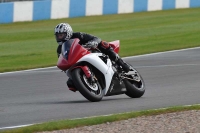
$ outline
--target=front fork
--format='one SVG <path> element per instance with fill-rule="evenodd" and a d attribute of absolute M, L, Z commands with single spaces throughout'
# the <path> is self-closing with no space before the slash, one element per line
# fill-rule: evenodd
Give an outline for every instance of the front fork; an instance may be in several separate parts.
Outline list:
<path fill-rule="evenodd" d="M 86 66 L 78 66 L 74 67 L 74 69 L 77 68 L 81 68 L 84 73 L 89 81 L 92 83 L 93 83 L 97 80 L 95 76 L 94 77 L 90 70 L 88 66 L 84 65 Z"/>

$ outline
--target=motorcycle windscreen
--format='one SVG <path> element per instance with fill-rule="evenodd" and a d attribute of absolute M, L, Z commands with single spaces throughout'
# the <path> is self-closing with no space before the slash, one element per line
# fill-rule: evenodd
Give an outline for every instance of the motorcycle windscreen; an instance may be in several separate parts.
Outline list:
<path fill-rule="evenodd" d="M 86 48 L 82 47 L 79 43 L 79 39 L 74 39 L 73 43 L 70 49 L 69 55 L 68 56 L 68 60 L 69 64 L 75 64 L 79 59 L 88 54 L 92 52 L 89 52 Z"/>
<path fill-rule="evenodd" d="M 63 56 L 66 60 L 68 60 L 68 56 L 70 51 L 70 49 L 74 41 L 74 39 L 71 39 L 67 41 L 62 45 L 62 49 L 61 52 Z"/>
<path fill-rule="evenodd" d="M 70 49 L 72 45 L 74 40 L 72 39 L 73 40 L 69 40 L 62 44 L 61 53 L 58 60 L 57 65 L 57 67 L 64 71 L 66 70 L 71 66 L 69 62 L 68 61 L 68 57 L 70 50 Z"/>

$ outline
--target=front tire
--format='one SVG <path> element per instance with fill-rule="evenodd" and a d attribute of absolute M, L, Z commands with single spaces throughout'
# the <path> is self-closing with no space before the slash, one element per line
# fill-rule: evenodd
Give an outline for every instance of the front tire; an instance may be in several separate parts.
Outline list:
<path fill-rule="evenodd" d="M 86 77 L 84 73 L 81 68 L 77 68 L 72 71 L 72 78 L 75 84 L 74 84 L 75 86 L 83 96 L 87 99 L 92 102 L 97 102 L 102 100 L 103 96 L 103 92 L 101 87 L 98 81 L 97 81 L 94 83 L 92 85 Z"/>

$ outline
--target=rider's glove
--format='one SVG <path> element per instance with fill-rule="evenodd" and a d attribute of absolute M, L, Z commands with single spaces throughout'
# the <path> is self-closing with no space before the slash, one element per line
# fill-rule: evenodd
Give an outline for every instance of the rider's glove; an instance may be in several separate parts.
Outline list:
<path fill-rule="evenodd" d="M 98 42 L 94 41 L 88 41 L 90 42 L 86 43 L 87 47 L 94 49 L 98 46 Z"/>

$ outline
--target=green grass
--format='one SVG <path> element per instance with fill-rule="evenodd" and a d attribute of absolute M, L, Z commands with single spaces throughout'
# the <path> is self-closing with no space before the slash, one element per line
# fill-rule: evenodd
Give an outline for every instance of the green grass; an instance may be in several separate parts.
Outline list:
<path fill-rule="evenodd" d="M 144 116 L 158 115 L 161 114 L 177 112 L 183 111 L 196 110 L 200 110 L 200 105 L 194 105 L 190 106 L 179 106 L 171 107 L 163 109 L 150 110 L 138 111 L 125 113 L 109 115 L 110 116 L 100 116 L 89 118 L 78 119 L 70 120 L 65 120 L 55 121 L 39 124 L 34 125 L 26 127 L 9 130 L 2 131 L 2 133 L 29 133 L 45 131 L 51 131 L 64 129 L 68 129 L 77 127 L 93 125 L 102 124 L 102 123 L 118 121 L 133 118 Z"/>
<path fill-rule="evenodd" d="M 99 37 L 103 40 L 109 41 L 120 40 L 121 42 L 120 56 L 124 57 L 129 56 L 170 50 L 186 48 L 200 46 L 200 16 L 200 8 L 194 8 L 192 9 L 185 9 L 161 11 L 147 12 L 115 15 L 95 16 L 76 18 L 71 18 L 30 22 L 21 22 L 9 24 L 0 24 L 0 72 L 12 71 L 17 70 L 27 69 L 40 67 L 55 66 L 57 62 L 57 57 L 56 52 L 57 44 L 54 37 L 54 27 L 61 22 L 67 22 L 72 25 L 74 32 L 79 31 L 89 33 Z"/>

